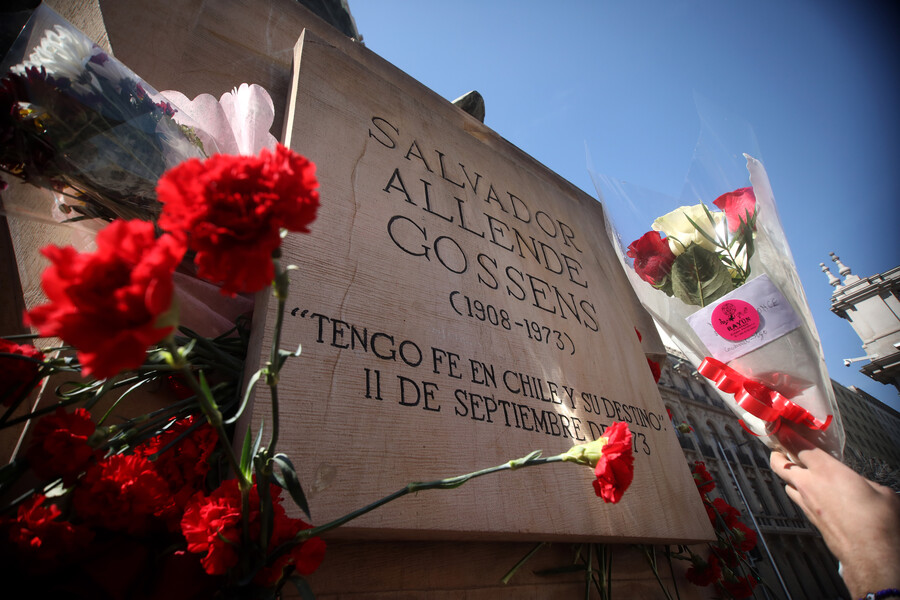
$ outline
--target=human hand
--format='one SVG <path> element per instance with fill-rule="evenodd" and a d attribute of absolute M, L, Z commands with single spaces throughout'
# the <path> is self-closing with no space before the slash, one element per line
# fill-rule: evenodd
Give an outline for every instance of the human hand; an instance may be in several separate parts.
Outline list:
<path fill-rule="evenodd" d="M 864 478 L 823 450 L 796 436 L 781 439 L 789 453 L 796 458 L 796 462 L 791 461 L 783 452 L 773 451 L 770 457 L 771 469 L 786 482 L 786 493 L 803 511 L 820 532 L 829 548 L 842 564 L 842 576 L 853 598 L 861 598 L 867 593 L 889 588 L 900 588 L 900 497 L 887 487 L 872 482 Z"/>

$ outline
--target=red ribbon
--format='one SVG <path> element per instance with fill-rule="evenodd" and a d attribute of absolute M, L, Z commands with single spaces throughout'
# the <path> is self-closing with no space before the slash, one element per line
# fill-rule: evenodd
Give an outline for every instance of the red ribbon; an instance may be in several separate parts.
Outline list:
<path fill-rule="evenodd" d="M 778 426 L 781 419 L 822 431 L 826 430 L 832 421 L 832 415 L 828 415 L 824 422 L 818 420 L 808 411 L 777 392 L 758 382 L 745 377 L 723 363 L 711 357 L 706 357 L 698 368 L 698 372 L 715 383 L 721 391 L 735 395 L 736 402 L 742 409 L 760 419 Z M 749 432 L 753 432 L 741 421 L 741 425 Z"/>

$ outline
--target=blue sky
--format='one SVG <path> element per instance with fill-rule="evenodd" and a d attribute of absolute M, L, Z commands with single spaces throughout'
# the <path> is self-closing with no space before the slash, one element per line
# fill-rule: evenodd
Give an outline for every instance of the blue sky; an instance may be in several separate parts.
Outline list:
<path fill-rule="evenodd" d="M 486 98 L 486 125 L 588 193 L 597 196 L 586 165 L 586 147 L 596 172 L 679 198 L 701 128 L 695 96 L 753 127 L 758 143 L 758 157 L 765 164 L 791 248 L 824 346 L 830 376 L 844 385 L 856 385 L 900 411 L 897 389 L 879 384 L 858 373 L 860 362 L 844 368 L 843 359 L 864 355 L 860 341 L 848 323 L 829 311 L 831 289 L 819 266 L 833 250 L 858 276 L 876 275 L 900 264 L 896 142 L 900 129 L 897 16 L 887 1 L 804 0 L 740 2 L 735 0 L 610 0 L 549 2 L 514 0 L 350 0 L 350 8 L 367 47 L 449 100 L 476 89 Z M 647 229 L 656 215 L 646 215 Z"/>

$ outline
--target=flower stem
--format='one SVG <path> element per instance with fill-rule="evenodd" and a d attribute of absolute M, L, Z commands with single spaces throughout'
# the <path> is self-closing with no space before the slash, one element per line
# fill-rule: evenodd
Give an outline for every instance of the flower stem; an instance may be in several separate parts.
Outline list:
<path fill-rule="evenodd" d="M 288 270 L 281 267 L 280 261 L 277 257 L 273 257 L 275 276 L 273 283 L 273 293 L 277 301 L 276 319 L 269 361 L 266 367 L 266 382 L 270 389 L 272 413 L 272 423 L 273 433 L 267 449 L 268 456 L 274 456 L 279 436 L 279 407 L 277 387 L 281 362 L 279 352 L 286 300 L 288 295 L 289 285 Z M 272 467 L 267 464 L 266 468 L 267 472 Z"/>
<path fill-rule="evenodd" d="M 216 430 L 219 440 L 224 449 L 229 465 L 238 478 L 241 490 L 251 487 L 251 482 L 246 478 L 240 466 L 224 426 L 222 415 L 215 403 L 214 399 L 210 396 L 194 375 L 189 363 L 182 358 L 170 337 L 167 341 L 172 357 L 189 386 L 196 395 L 198 403 L 204 415 L 212 427 Z"/>
<path fill-rule="evenodd" d="M 295 539 L 301 542 L 341 526 L 369 512 L 410 493 L 434 489 L 452 489 L 460 486 L 472 479 L 497 472 L 563 461 L 565 454 L 540 459 L 539 451 L 519 459 L 513 460 L 503 464 L 459 476 L 426 482 L 411 482 L 404 487 L 366 506 L 351 512 L 328 523 L 299 532 Z"/>
<path fill-rule="evenodd" d="M 664 593 L 667 600 L 672 600 L 671 596 L 667 588 L 664 584 L 658 572 L 658 567 L 654 547 L 649 545 L 639 545 L 638 547 L 643 552 L 660 587 Z"/>

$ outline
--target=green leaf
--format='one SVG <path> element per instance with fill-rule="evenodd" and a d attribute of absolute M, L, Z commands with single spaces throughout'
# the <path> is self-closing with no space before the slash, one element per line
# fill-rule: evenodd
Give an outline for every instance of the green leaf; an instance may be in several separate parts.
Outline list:
<path fill-rule="evenodd" d="M 245 479 L 249 481 L 251 474 L 250 468 L 252 456 L 251 449 L 251 430 L 249 425 L 248 426 L 244 438 L 239 466 Z"/>
<path fill-rule="evenodd" d="M 666 275 L 664 279 L 659 283 L 654 285 L 655 288 L 663 292 L 669 296 L 673 296 L 672 285 L 672 280 L 670 275 Z"/>
<path fill-rule="evenodd" d="M 289 352 L 285 350 L 281 349 L 278 350 L 278 362 L 277 369 L 279 372 L 288 358 L 300 356 L 301 350 L 301 346 L 299 346 L 295 352 Z"/>
<path fill-rule="evenodd" d="M 691 224 L 697 231 L 699 233 L 716 247 L 724 247 L 722 243 L 717 239 L 712 237 L 689 216 L 686 214 L 684 215 Z M 704 204 L 704 209 L 712 222 L 714 222 L 710 213 Z"/>
<path fill-rule="evenodd" d="M 705 204 L 701 204 L 706 215 L 714 231 L 716 228 L 717 224 L 709 209 Z"/>
<path fill-rule="evenodd" d="M 263 435 L 263 429 L 262 425 L 261 425 L 254 444 L 252 451 L 252 455 L 255 456 L 258 454 L 262 439 Z"/>
<path fill-rule="evenodd" d="M 252 481 L 253 467 L 253 458 L 258 451 L 261 442 L 263 431 L 261 426 L 255 441 L 251 443 L 251 430 L 249 425 L 248 425 L 244 439 L 241 455 L 240 466 L 241 471 L 246 481 Z"/>
<path fill-rule="evenodd" d="M 687 304 L 705 306 L 733 290 L 731 276 L 727 268 L 721 261 L 717 254 L 696 245 L 691 245 L 687 250 L 676 258 L 672 267 L 671 274 L 673 294 Z"/>
<path fill-rule="evenodd" d="M 249 402 L 249 398 L 255 385 L 259 380 L 263 373 L 262 369 L 255 372 L 249 381 L 240 406 L 234 416 L 224 421 L 225 426 L 235 423 L 240 418 Z"/>
<path fill-rule="evenodd" d="M 204 373 L 201 369 L 199 372 L 199 384 L 204 396 L 211 406 L 217 410 L 219 410 L 213 394 L 209 386 Z"/>
<path fill-rule="evenodd" d="M 288 491 L 294 501 L 307 517 L 311 518 L 309 507 L 294 466 L 286 455 L 279 453 L 272 458 L 273 462 L 278 468 L 277 470 L 273 469 L 273 476 L 278 484 Z"/>

